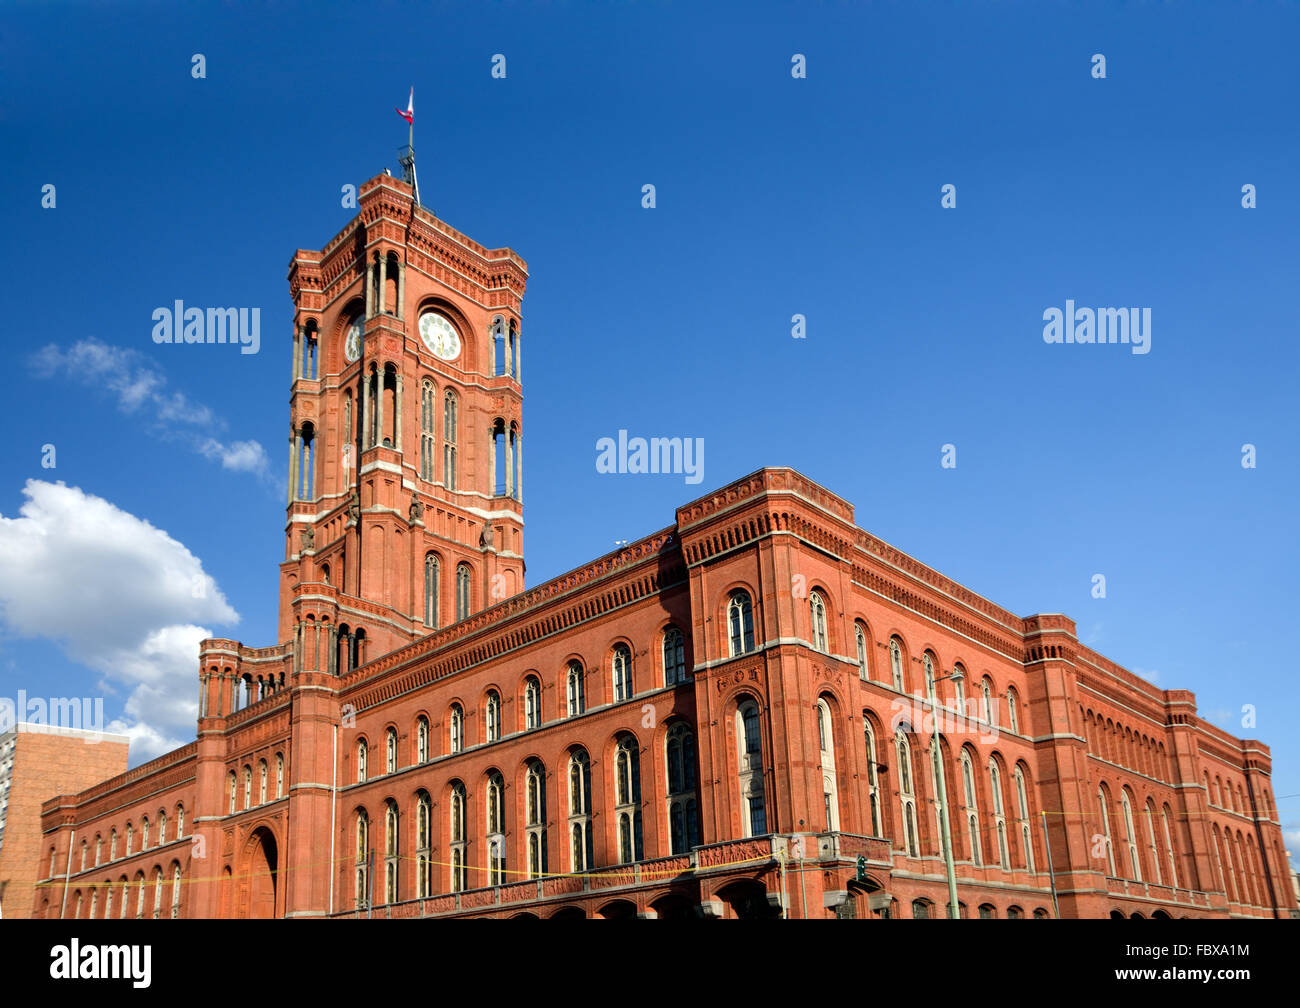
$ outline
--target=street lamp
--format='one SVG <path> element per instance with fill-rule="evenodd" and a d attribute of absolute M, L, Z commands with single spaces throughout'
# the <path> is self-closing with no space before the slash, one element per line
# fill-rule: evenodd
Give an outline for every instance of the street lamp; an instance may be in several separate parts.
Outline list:
<path fill-rule="evenodd" d="M 941 837 L 949 894 L 949 916 L 955 920 L 959 915 L 954 862 L 952 851 L 951 831 L 946 798 L 946 782 L 942 758 L 940 721 L 934 689 L 935 684 L 947 680 L 960 683 L 964 678 L 964 672 L 959 668 L 948 675 L 935 678 L 930 683 L 930 695 L 928 699 L 934 714 L 934 729 L 932 743 L 932 756 L 937 784 L 941 827 Z"/>

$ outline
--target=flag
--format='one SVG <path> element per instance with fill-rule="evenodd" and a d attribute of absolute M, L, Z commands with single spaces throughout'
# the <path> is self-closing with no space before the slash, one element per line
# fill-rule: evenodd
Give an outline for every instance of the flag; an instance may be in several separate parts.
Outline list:
<path fill-rule="evenodd" d="M 395 107 L 395 111 L 406 120 L 409 124 L 413 125 L 413 86 L 408 101 L 408 105 L 405 111 Z"/>

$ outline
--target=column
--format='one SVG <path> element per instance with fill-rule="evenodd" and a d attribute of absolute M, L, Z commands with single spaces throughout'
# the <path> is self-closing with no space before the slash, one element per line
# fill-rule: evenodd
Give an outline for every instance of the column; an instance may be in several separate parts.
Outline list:
<path fill-rule="evenodd" d="M 402 428 L 403 406 L 403 378 L 399 372 L 395 377 L 395 433 L 394 446 L 399 453 L 402 451 Z"/>
<path fill-rule="evenodd" d="M 491 429 L 489 441 L 489 464 L 488 468 L 489 478 L 489 496 L 495 496 L 497 492 L 496 487 L 496 429 L 494 424 Z"/>
<path fill-rule="evenodd" d="M 298 457 L 297 442 L 297 432 L 291 425 L 289 472 L 289 495 L 288 499 L 289 503 L 293 503 L 297 496 L 297 461 Z"/>
<path fill-rule="evenodd" d="M 405 279 L 406 267 L 404 263 L 399 260 L 397 264 L 398 274 L 397 304 L 395 307 L 395 314 L 400 319 L 404 318 L 405 290 Z"/>
<path fill-rule="evenodd" d="M 302 329 L 295 324 L 293 339 L 293 349 L 292 380 L 296 380 L 301 375 L 301 361 L 303 334 Z"/>
<path fill-rule="evenodd" d="M 368 373 L 363 374 L 362 388 L 361 421 L 362 425 L 360 442 L 362 452 L 370 446 L 370 428 L 371 404 L 370 377 Z"/>
<path fill-rule="evenodd" d="M 376 376 L 375 413 L 376 417 L 374 445 L 382 445 L 384 430 L 384 412 L 383 407 L 384 397 L 385 369 L 382 364 L 377 368 Z"/>
<path fill-rule="evenodd" d="M 322 671 L 322 664 L 320 660 L 321 625 L 318 620 L 315 625 L 314 657 L 313 670 L 318 671 Z"/>
<path fill-rule="evenodd" d="M 199 717 L 202 718 L 207 716 L 208 700 L 208 674 L 201 671 L 200 676 L 201 689 L 200 692 Z"/>
<path fill-rule="evenodd" d="M 365 308 L 366 319 L 372 318 L 374 314 L 373 308 L 374 304 L 373 264 L 367 263 L 365 278 L 366 301 Z"/>
<path fill-rule="evenodd" d="M 517 382 L 522 382 L 521 365 L 521 332 L 517 327 L 515 337 L 515 377 Z"/>
<path fill-rule="evenodd" d="M 517 473 L 515 489 L 515 497 L 522 505 L 522 477 L 523 473 L 522 456 L 522 432 L 517 430 L 515 436 L 515 460 L 517 468 Z"/>
<path fill-rule="evenodd" d="M 328 660 L 328 673 L 334 676 L 338 676 L 338 666 L 337 662 L 338 654 L 338 642 L 339 638 L 337 625 L 331 622 L 328 638 L 329 653 Z"/>
<path fill-rule="evenodd" d="M 381 251 L 379 257 L 379 279 L 377 295 L 377 310 L 376 314 L 383 314 L 385 310 L 386 288 L 386 276 L 387 254 Z"/>
<path fill-rule="evenodd" d="M 508 425 L 504 429 L 503 445 L 505 452 L 505 496 L 514 497 L 514 459 L 512 431 Z"/>

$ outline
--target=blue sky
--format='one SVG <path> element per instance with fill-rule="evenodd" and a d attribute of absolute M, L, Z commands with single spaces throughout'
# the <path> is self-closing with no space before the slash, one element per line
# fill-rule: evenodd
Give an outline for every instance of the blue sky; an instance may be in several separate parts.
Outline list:
<path fill-rule="evenodd" d="M 0 194 L 6 223 L 0 266 L 10 307 L 7 433 L 0 446 L 0 695 L 98 695 L 136 736 L 135 761 L 192 727 L 192 627 L 260 646 L 273 643 L 283 531 L 291 313 L 285 274 L 295 248 L 319 248 L 350 219 L 339 191 L 396 165 L 407 127 L 394 113 L 413 83 L 422 197 L 440 217 L 488 246 L 512 246 L 531 267 L 524 314 L 526 548 L 532 585 L 673 521 L 674 507 L 764 465 L 791 465 L 855 504 L 858 524 L 1016 613 L 1067 612 L 1085 642 L 1163 687 L 1193 689 L 1205 717 L 1273 747 L 1275 794 L 1300 794 L 1293 647 L 1297 591 L 1296 283 L 1298 239 L 1296 6 L 746 4 L 295 5 L 29 4 L 9 8 L 0 44 Z M 262 351 L 153 345 L 150 312 L 179 298 L 190 304 L 262 307 Z M 704 480 L 596 473 L 594 443 L 619 432 L 704 438 Z M 1152 348 L 1044 344 L 1042 312 L 1069 299 L 1081 306 L 1152 308 Z M 199 599 L 137 584 L 158 575 L 203 584 Z M 1290 848 L 1300 854 L 1300 799 L 1280 802 Z M 957 208 L 940 208 L 942 185 L 956 185 Z M 806 55 L 807 79 L 791 77 L 792 54 Z M 807 339 L 791 338 L 792 315 L 807 317 Z M 940 467 L 943 444 L 956 445 L 957 468 Z M 191 77 L 192 54 L 206 56 L 206 79 Z M 1244 184 L 1256 186 L 1258 208 L 1242 209 Z M 1106 79 L 1091 76 L 1092 54 L 1106 56 Z M 1093 574 L 1106 575 L 1106 598 L 1091 597 Z M 1241 467 L 1245 443 L 1257 447 L 1257 468 Z M 56 208 L 41 208 L 44 185 L 56 185 Z M 645 183 L 656 186 L 656 208 L 640 206 Z M 506 56 L 506 79 L 490 76 L 496 53 Z M 56 468 L 41 467 L 44 444 L 56 446 Z"/>

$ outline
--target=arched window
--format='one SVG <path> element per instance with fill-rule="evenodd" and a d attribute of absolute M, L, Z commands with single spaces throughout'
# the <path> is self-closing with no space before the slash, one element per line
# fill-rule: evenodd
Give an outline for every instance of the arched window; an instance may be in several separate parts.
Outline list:
<path fill-rule="evenodd" d="M 443 422 L 444 452 L 444 484 L 448 490 L 456 490 L 456 454 L 457 448 L 458 404 L 454 390 L 448 389 L 444 397 L 444 418 Z"/>
<path fill-rule="evenodd" d="M 176 919 L 180 917 L 182 871 L 179 863 L 174 862 L 172 868 L 172 882 L 170 908 L 170 915 L 172 919 Z"/>
<path fill-rule="evenodd" d="M 590 796 L 591 792 L 590 761 L 585 749 L 577 749 L 570 757 L 568 769 L 569 807 L 570 871 L 577 873 L 587 871 L 594 864 Z"/>
<path fill-rule="evenodd" d="M 449 752 L 453 754 L 461 752 L 463 747 L 463 709 L 459 703 L 454 703 L 451 708 L 449 720 Z"/>
<path fill-rule="evenodd" d="M 391 904 L 399 901 L 399 838 L 398 815 L 396 803 L 390 799 L 385 803 L 385 837 L 384 841 L 385 863 L 385 874 L 384 903 Z"/>
<path fill-rule="evenodd" d="M 358 741 L 356 747 L 357 783 L 364 783 L 367 779 L 367 764 L 368 746 L 365 738 L 361 737 Z"/>
<path fill-rule="evenodd" d="M 736 712 L 736 730 L 738 749 L 739 780 L 742 816 L 743 836 L 762 836 L 768 834 L 764 785 L 761 726 L 758 706 L 751 698 L 740 703 Z"/>
<path fill-rule="evenodd" d="M 1130 863 L 1131 875 L 1134 881 L 1142 882 L 1141 868 L 1130 800 L 1126 789 L 1121 792 L 1121 801 L 1124 825 L 1125 826 L 1127 851 Z"/>
<path fill-rule="evenodd" d="M 900 730 L 896 734 L 895 738 L 898 766 L 900 799 L 907 856 L 915 858 L 919 856 L 919 850 L 916 817 L 916 802 L 913 787 L 913 777 L 910 750 L 910 746 L 904 733 Z"/>
<path fill-rule="evenodd" d="M 435 629 L 439 628 L 440 598 L 440 562 L 436 554 L 428 553 L 425 558 L 424 571 L 424 592 L 425 608 L 424 621 L 426 626 Z"/>
<path fill-rule="evenodd" d="M 821 594 L 817 591 L 813 591 L 809 595 L 812 633 L 812 645 L 817 651 L 828 653 L 828 641 L 825 604 Z"/>
<path fill-rule="evenodd" d="M 158 829 L 159 845 L 165 844 L 167 841 L 166 836 L 168 819 L 164 809 L 160 809 L 158 815 Z"/>
<path fill-rule="evenodd" d="M 1013 774 L 1017 800 L 1018 823 L 1020 828 L 1024 862 L 1024 867 L 1031 872 L 1035 871 L 1034 863 L 1032 837 L 1029 821 L 1029 811 L 1025 779 L 1022 768 L 1017 764 Z"/>
<path fill-rule="evenodd" d="M 728 617 L 730 652 L 731 657 L 753 652 L 754 646 L 752 602 L 748 593 L 741 590 L 732 593 L 728 605 Z"/>
<path fill-rule="evenodd" d="M 369 901 L 369 857 L 370 851 L 368 814 L 362 809 L 358 809 L 355 818 L 355 850 L 354 854 L 355 902 L 357 909 L 365 909 Z"/>
<path fill-rule="evenodd" d="M 679 721 L 669 729 L 666 739 L 668 802 L 671 854 L 685 854 L 699 844 L 698 808 L 696 798 L 696 758 L 693 734 L 685 723 Z"/>
<path fill-rule="evenodd" d="M 432 482 L 434 478 L 435 434 L 434 426 L 436 389 L 432 381 L 426 378 L 422 383 L 421 394 L 420 445 L 420 478 L 427 482 Z"/>
<path fill-rule="evenodd" d="M 385 772 L 389 774 L 396 772 L 397 768 L 398 744 L 397 730 L 390 726 L 385 732 Z"/>
<path fill-rule="evenodd" d="M 918 899 L 913 901 L 912 906 L 913 919 L 931 919 L 931 911 L 932 905 L 930 901 L 923 899 Z"/>
<path fill-rule="evenodd" d="M 456 602 L 457 622 L 466 619 L 471 613 L 471 568 L 465 562 L 457 565 L 456 582 Z"/>
<path fill-rule="evenodd" d="M 613 649 L 612 662 L 613 694 L 615 703 L 630 700 L 633 693 L 631 665 L 631 651 L 626 645 L 620 644 Z"/>
<path fill-rule="evenodd" d="M 817 718 L 820 749 L 820 766 L 822 771 L 824 820 L 828 832 L 839 832 L 838 799 L 838 790 L 835 757 L 834 737 L 831 712 L 828 701 L 824 697 L 819 699 L 815 709 Z"/>
<path fill-rule="evenodd" d="M 258 804 L 265 804 L 267 800 L 269 780 L 269 772 L 268 765 L 265 759 L 260 759 L 258 764 L 259 794 Z"/>
<path fill-rule="evenodd" d="M 432 897 L 432 864 L 431 849 L 432 827 L 432 802 L 428 793 L 422 790 L 417 793 L 416 812 L 416 856 L 417 898 L 422 899 Z"/>
<path fill-rule="evenodd" d="M 1009 687 L 1007 691 L 1008 723 L 1010 733 L 1019 735 L 1020 731 L 1019 727 L 1018 696 L 1014 688 Z"/>
<path fill-rule="evenodd" d="M 285 759 L 282 753 L 277 753 L 275 758 L 276 760 L 276 780 L 275 789 L 276 799 L 283 798 L 284 776 Z M 181 828 L 178 822 L 178 831 Z"/>
<path fill-rule="evenodd" d="M 665 686 L 673 686 L 687 681 L 683 636 L 677 628 L 670 626 L 664 631 L 662 648 Z"/>
<path fill-rule="evenodd" d="M 252 785 L 253 775 L 251 766 L 245 765 L 243 769 L 244 790 L 243 801 L 243 806 L 245 810 L 252 806 Z"/>
<path fill-rule="evenodd" d="M 983 864 L 981 839 L 979 825 L 979 813 L 972 761 L 969 750 L 963 749 L 960 757 L 964 799 L 964 810 L 972 861 L 977 867 Z"/>
<path fill-rule="evenodd" d="M 430 756 L 429 746 L 430 740 L 430 726 L 427 717 L 420 715 L 417 719 L 416 744 L 416 762 L 422 764 L 429 760 Z"/>
<path fill-rule="evenodd" d="M 1173 838 L 1169 820 L 1169 806 L 1165 805 L 1162 809 L 1161 816 L 1164 839 L 1171 877 L 1170 886 L 1176 889 L 1178 885 L 1178 878 Z"/>
<path fill-rule="evenodd" d="M 970 716 L 967 707 L 965 691 L 966 671 L 960 662 L 954 664 L 953 674 L 950 680 L 954 690 L 954 708 L 964 717 Z"/>
<path fill-rule="evenodd" d="M 905 684 L 901 644 L 897 638 L 891 638 L 889 648 L 890 652 L 891 680 L 893 689 L 899 692 L 905 692 Z"/>
<path fill-rule="evenodd" d="M 468 888 L 467 879 L 466 846 L 466 793 L 464 785 L 459 781 L 453 781 L 450 786 L 449 815 L 449 830 L 452 891 L 463 891 Z"/>
<path fill-rule="evenodd" d="M 527 877 L 531 879 L 543 877 L 548 873 L 548 860 L 546 831 L 545 768 L 541 761 L 534 759 L 528 765 L 525 785 L 526 789 L 525 802 L 527 857 Z"/>
<path fill-rule="evenodd" d="M 1010 864 L 1001 772 L 996 759 L 991 758 L 989 762 L 989 772 L 995 830 L 997 835 L 999 865 L 1004 870 L 1009 870 Z"/>
<path fill-rule="evenodd" d="M 864 713 L 863 722 L 867 766 L 868 790 L 871 831 L 872 837 L 880 837 L 882 828 L 878 774 L 878 763 L 875 736 L 871 723 Z"/>
<path fill-rule="evenodd" d="M 146 815 L 141 817 L 141 851 L 146 851 L 149 847 L 150 823 Z"/>
<path fill-rule="evenodd" d="M 585 674 L 581 663 L 575 660 L 569 663 L 566 680 L 567 689 L 568 711 L 570 717 L 585 713 Z"/>
<path fill-rule="evenodd" d="M 642 859 L 642 839 L 639 749 L 636 741 L 631 735 L 624 735 L 618 741 L 614 759 L 615 779 L 615 811 L 618 835 L 619 863 L 631 863 Z"/>
<path fill-rule="evenodd" d="M 864 625 L 860 623 L 855 623 L 855 636 L 860 679 L 868 682 L 869 676 L 867 634 Z"/>
<path fill-rule="evenodd" d="M 1148 851 L 1148 862 L 1152 867 L 1156 885 L 1163 885 L 1163 871 L 1161 867 L 1161 859 L 1158 852 L 1155 831 L 1156 808 L 1153 801 L 1148 797 L 1144 813 Z"/>
<path fill-rule="evenodd" d="M 1109 821 L 1108 801 L 1105 788 L 1101 787 L 1098 793 L 1098 798 L 1101 820 L 1102 835 L 1104 839 L 1108 863 L 1108 874 L 1112 877 L 1117 877 L 1113 846 L 1113 838 Z"/>
<path fill-rule="evenodd" d="M 525 684 L 525 726 L 526 730 L 538 728 L 541 724 L 541 687 L 539 682 L 535 677 L 529 676 Z"/>
<path fill-rule="evenodd" d="M 94 864 L 97 868 L 102 862 L 102 855 L 103 841 L 101 835 L 97 835 L 95 841 L 95 856 Z"/>
<path fill-rule="evenodd" d="M 922 655 L 922 662 L 924 678 L 925 692 L 926 698 L 932 702 L 936 702 L 935 681 L 935 662 L 932 654 L 927 651 Z"/>
<path fill-rule="evenodd" d="M 83 839 L 81 846 L 80 871 L 83 872 L 87 870 L 89 851 L 89 845 L 88 841 Z"/>
<path fill-rule="evenodd" d="M 233 815 L 236 811 L 237 789 L 237 783 L 235 771 L 230 771 L 227 776 L 227 785 L 229 814 Z"/>
<path fill-rule="evenodd" d="M 490 743 L 500 740 L 501 704 L 500 697 L 496 690 L 490 690 L 487 695 L 486 701 L 484 706 L 485 734 L 486 741 Z"/>
<path fill-rule="evenodd" d="M 982 715 L 985 722 L 991 725 L 995 723 L 993 707 L 992 692 L 992 685 L 991 681 L 988 677 L 984 677 L 981 684 L 982 706 Z"/>

